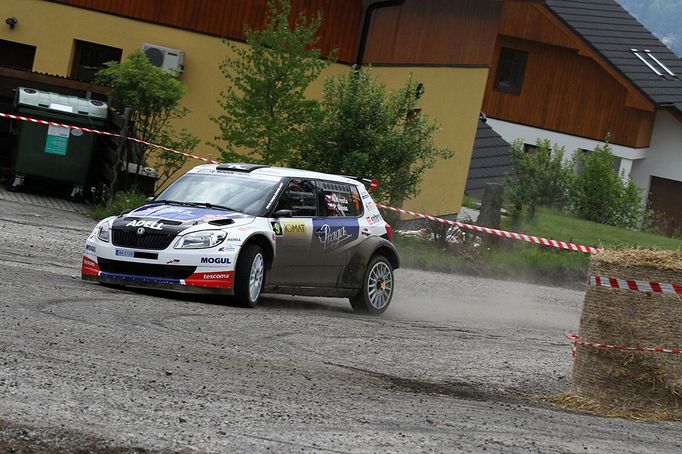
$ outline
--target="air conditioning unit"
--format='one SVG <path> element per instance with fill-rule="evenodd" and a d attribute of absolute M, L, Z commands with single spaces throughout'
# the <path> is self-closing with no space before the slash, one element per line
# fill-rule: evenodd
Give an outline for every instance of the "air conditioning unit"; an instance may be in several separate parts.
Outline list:
<path fill-rule="evenodd" d="M 165 72 L 174 76 L 179 75 L 182 71 L 184 67 L 184 51 L 165 47 L 153 44 L 144 43 L 143 48 L 144 52 L 151 64 L 161 69 Z"/>

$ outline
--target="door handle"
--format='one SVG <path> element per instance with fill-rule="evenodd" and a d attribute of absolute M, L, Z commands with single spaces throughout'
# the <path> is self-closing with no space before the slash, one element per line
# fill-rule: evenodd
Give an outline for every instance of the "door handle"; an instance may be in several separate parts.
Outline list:
<path fill-rule="evenodd" d="M 371 231 L 367 228 L 366 227 L 362 229 L 361 233 L 364 235 L 369 236 L 371 235 Z"/>

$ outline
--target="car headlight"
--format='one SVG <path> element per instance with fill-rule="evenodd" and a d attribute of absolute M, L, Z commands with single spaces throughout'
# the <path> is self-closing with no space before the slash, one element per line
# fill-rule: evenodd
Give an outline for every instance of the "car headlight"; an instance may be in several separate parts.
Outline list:
<path fill-rule="evenodd" d="M 197 249 L 208 248 L 216 246 L 223 242 L 227 235 L 225 231 L 217 231 L 200 231 L 191 233 L 181 237 L 174 247 L 177 249 Z"/>
<path fill-rule="evenodd" d="M 108 222 L 106 222 L 99 226 L 99 227 L 97 231 L 97 238 L 102 241 L 107 242 L 111 241 L 110 240 L 110 228 Z"/>

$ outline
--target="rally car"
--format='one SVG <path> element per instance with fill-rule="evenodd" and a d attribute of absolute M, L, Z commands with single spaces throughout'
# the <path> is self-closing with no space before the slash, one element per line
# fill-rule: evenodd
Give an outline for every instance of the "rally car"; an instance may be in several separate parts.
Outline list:
<path fill-rule="evenodd" d="M 86 241 L 82 265 L 82 279 L 108 284 L 221 293 L 231 295 L 239 305 L 255 307 L 263 292 L 313 296 L 349 297 L 354 311 L 378 315 L 389 307 L 395 287 L 394 271 L 399 265 L 399 258 L 392 241 L 392 229 L 382 218 L 365 185 L 370 180 L 292 169 L 250 164 L 197 165 L 145 205 L 129 212 L 107 218 L 98 223 Z"/>

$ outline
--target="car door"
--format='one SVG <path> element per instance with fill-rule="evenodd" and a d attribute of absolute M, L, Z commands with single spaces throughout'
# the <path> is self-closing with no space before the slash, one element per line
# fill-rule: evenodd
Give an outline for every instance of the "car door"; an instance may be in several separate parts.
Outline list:
<path fill-rule="evenodd" d="M 361 231 L 360 221 L 363 213 L 363 204 L 356 186 L 352 184 L 323 180 L 318 182 L 318 186 L 320 201 L 320 216 L 314 218 L 313 223 L 314 236 L 311 248 L 311 257 L 318 262 L 321 273 L 321 285 L 327 287 L 334 287 L 338 285 L 345 267 L 349 264 L 356 249 L 365 237 Z"/>
<path fill-rule="evenodd" d="M 311 245 L 313 237 L 313 220 L 318 214 L 318 194 L 315 180 L 291 178 L 282 192 L 273 211 L 273 216 L 270 220 L 275 236 L 276 250 L 272 268 L 269 274 L 268 283 L 272 285 L 289 286 L 301 286 L 310 287 L 319 285 L 321 272 L 318 267 L 319 261 L 311 256 Z"/>

